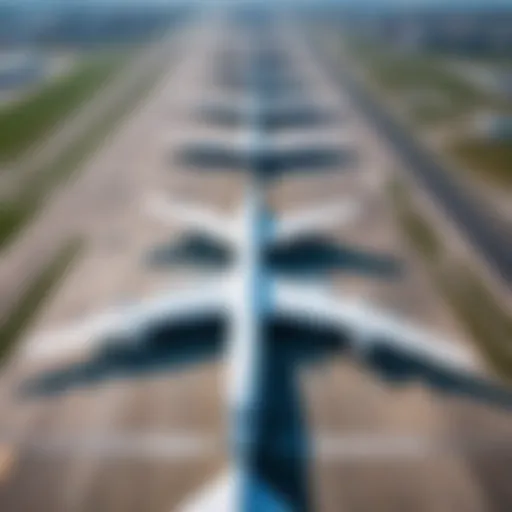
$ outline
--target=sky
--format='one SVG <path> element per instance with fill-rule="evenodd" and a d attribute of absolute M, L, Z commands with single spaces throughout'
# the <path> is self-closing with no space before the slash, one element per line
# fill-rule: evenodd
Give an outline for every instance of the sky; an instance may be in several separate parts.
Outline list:
<path fill-rule="evenodd" d="M 487 7 L 492 6 L 512 8 L 512 0 L 323 0 L 332 3 L 338 3 L 341 5 L 376 6 L 397 5 L 410 7 L 419 5 L 423 6 L 450 7 L 458 6 L 465 7 Z M 76 4 L 87 4 L 122 5 L 139 4 L 143 5 L 152 4 L 164 4 L 187 3 L 187 0 L 0 0 L 0 5 L 27 5 L 44 7 L 59 4 L 65 5 Z M 320 0 L 287 0 L 289 4 L 295 1 L 298 3 L 310 2 L 316 4 L 320 3 Z M 277 0 L 252 0 L 253 2 L 268 3 L 273 3 Z M 241 3 L 245 0 L 231 0 L 231 3 Z M 201 0 L 207 3 L 212 3 L 217 0 Z M 197 0 L 193 1 L 197 4 Z"/>

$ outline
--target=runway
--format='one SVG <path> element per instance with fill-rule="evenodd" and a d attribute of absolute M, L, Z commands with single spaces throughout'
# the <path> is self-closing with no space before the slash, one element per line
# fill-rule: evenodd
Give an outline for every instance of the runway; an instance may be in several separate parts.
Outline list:
<path fill-rule="evenodd" d="M 141 351 L 87 353 L 80 359 L 30 360 L 23 344 L 2 372 L 0 383 L 0 511 L 78 512 L 173 511 L 222 473 L 228 462 L 227 417 L 224 402 L 225 359 L 217 343 L 218 325 L 204 326 L 204 341 L 192 356 L 164 339 Z M 477 402 L 470 396 L 450 396 L 416 381 L 406 382 L 381 367 L 361 363 L 356 354 L 321 348 L 305 349 L 311 343 L 278 326 L 270 326 L 269 338 L 281 341 L 270 345 L 266 386 L 270 421 L 276 418 L 284 434 L 300 436 L 302 456 L 284 446 L 284 455 L 275 459 L 274 477 L 283 481 L 294 471 L 305 472 L 304 488 L 289 488 L 289 493 L 309 499 L 311 511 L 502 511 L 512 507 L 512 418 L 506 407 Z M 204 98 L 226 96 L 226 86 L 218 69 L 231 49 L 243 44 L 230 19 L 216 18 L 193 29 L 200 44 L 186 46 L 180 68 L 169 74 L 143 108 L 127 121 L 132 130 L 121 130 L 112 141 L 83 171 L 83 176 L 61 200 L 61 204 L 76 205 L 82 214 L 79 229 L 87 235 L 87 249 L 27 336 L 27 345 L 34 334 L 113 306 L 143 298 L 205 278 L 213 270 L 184 261 L 181 265 L 153 264 L 150 256 L 183 240 L 179 226 L 155 221 L 143 209 L 144 198 L 155 191 L 212 205 L 229 215 L 239 201 L 244 179 L 229 172 L 199 173 L 184 167 L 176 156 L 185 145 L 214 137 L 231 143 L 241 134 L 243 127 L 217 128 L 198 114 Z M 327 282 L 340 294 L 358 296 L 401 314 L 471 348 L 471 342 L 443 304 L 421 266 L 411 255 L 398 230 L 384 188 L 387 177 L 377 146 L 368 141 L 351 94 L 340 96 L 338 87 L 283 27 L 279 49 L 303 80 L 304 90 L 334 115 L 331 124 L 310 128 L 311 132 L 275 129 L 275 143 L 292 146 L 318 141 L 351 146 L 357 158 L 341 163 L 330 172 L 306 172 L 276 181 L 269 192 L 269 202 L 278 214 L 332 200 L 356 199 L 363 207 L 353 223 L 330 230 L 326 239 L 337 244 L 337 252 L 325 247 L 313 272 L 300 265 L 283 266 L 279 253 L 271 256 L 276 269 Z M 25 392 L 27 385 L 51 374 L 55 378 L 35 396 Z M 26 247 L 37 247 L 39 242 L 27 235 Z M 58 225 L 39 219 L 57 231 Z"/>
<path fill-rule="evenodd" d="M 407 171 L 413 174 L 418 183 L 424 187 L 448 216 L 464 234 L 487 264 L 490 270 L 505 283 L 509 289 L 512 281 L 512 234 L 509 225 L 497 216 L 486 203 L 469 191 L 467 187 L 428 150 L 422 147 L 418 141 L 392 118 L 384 109 L 350 73 L 344 66 L 334 64 L 322 51 L 315 51 L 316 57 L 323 60 L 324 66 L 361 113 L 375 129 L 379 136 L 398 156 Z"/>

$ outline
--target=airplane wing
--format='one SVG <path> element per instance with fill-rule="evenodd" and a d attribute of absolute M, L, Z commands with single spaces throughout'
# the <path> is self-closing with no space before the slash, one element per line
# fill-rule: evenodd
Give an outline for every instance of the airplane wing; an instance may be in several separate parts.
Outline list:
<path fill-rule="evenodd" d="M 186 227 L 191 228 L 197 233 L 204 234 L 227 243 L 232 241 L 230 236 L 231 228 L 231 224 L 230 220 L 212 210 L 196 205 L 171 201 L 163 196 L 155 193 L 147 198 L 144 205 L 145 209 L 148 213 L 161 221 L 168 223 L 178 222 L 182 224 Z"/>
<path fill-rule="evenodd" d="M 290 214 L 277 221 L 273 234 L 275 242 L 290 242 L 300 237 L 318 233 L 319 230 L 327 230 L 345 225 L 353 222 L 360 212 L 359 204 L 355 201 L 349 200 L 303 210 L 298 213 Z"/>
<path fill-rule="evenodd" d="M 158 297 L 154 297 L 129 306 L 104 312 L 69 325 L 57 330 L 38 334 L 29 339 L 22 349 L 22 355 L 30 358 L 41 359 L 62 355 L 66 356 L 99 347 L 104 344 L 106 340 L 121 339 L 125 342 L 131 340 L 136 341 L 139 335 L 144 334 L 144 329 L 158 322 L 174 323 L 178 324 L 193 319 L 199 319 L 216 315 L 221 315 L 225 312 L 227 294 L 222 293 L 226 288 L 224 279 L 216 279 L 201 286 L 182 291 L 178 289 L 174 289 Z"/>
<path fill-rule="evenodd" d="M 305 125 L 319 124 L 323 122 L 329 122 L 331 118 L 330 113 L 314 105 L 299 103 L 293 103 L 273 106 L 271 101 L 269 104 L 264 105 L 258 115 L 258 122 L 266 128 L 275 129 L 289 127 L 299 127 Z M 233 126 L 251 121 L 252 115 L 246 104 L 237 104 L 233 102 L 228 102 L 224 104 L 216 102 L 202 106 L 200 110 L 200 116 L 207 120 L 224 125 Z"/>
<path fill-rule="evenodd" d="M 390 314 L 357 300 L 344 300 L 331 296 L 321 289 L 281 282 L 275 285 L 275 300 L 276 312 L 298 322 L 308 321 L 339 330 L 342 335 L 361 357 L 361 361 L 370 371 L 386 381 L 394 383 L 414 379 L 443 394 L 465 396 L 472 400 L 509 410 L 512 406 L 512 391 L 510 387 L 486 375 L 484 369 L 473 352 L 443 335 L 434 333 L 413 324 L 405 319 Z"/>
<path fill-rule="evenodd" d="M 268 129 L 281 129 L 289 127 L 298 128 L 302 126 L 306 126 L 310 127 L 328 123 L 331 119 L 328 113 L 324 111 L 308 105 L 299 105 L 295 106 L 291 106 L 269 111 L 262 115 L 262 121 Z"/>
<path fill-rule="evenodd" d="M 384 312 L 360 301 L 342 299 L 331 295 L 323 288 L 284 282 L 280 282 L 275 284 L 275 301 L 277 314 L 328 324 L 350 334 L 356 349 L 369 352 L 378 348 L 389 348 L 400 354 L 428 363 L 443 370 L 456 372 L 471 373 L 478 371 L 477 360 L 470 351 L 453 342 L 441 341 L 447 337 L 416 326 L 406 320 Z"/>
<path fill-rule="evenodd" d="M 262 168 L 262 172 L 274 175 L 285 174 L 294 172 L 309 171 L 313 169 L 325 169 L 327 168 L 338 169 L 344 158 L 348 158 L 349 155 L 339 149 L 338 145 L 324 144 L 312 144 L 296 148 L 277 145 L 266 148 L 264 152 L 259 156 Z"/>
<path fill-rule="evenodd" d="M 229 143 L 222 141 L 206 141 L 187 145 L 179 152 L 178 159 L 182 164 L 204 171 L 217 170 L 243 171 L 251 161 L 256 164 L 262 174 L 281 174 L 321 168 L 335 168 L 353 161 L 355 156 L 354 152 L 347 149 L 340 149 L 339 144 L 326 143 L 310 144 L 298 148 L 280 144 L 269 143 L 266 139 L 252 139 L 248 137 L 243 137 Z"/>
<path fill-rule="evenodd" d="M 178 160 L 187 166 L 191 166 L 200 170 L 238 170 L 243 169 L 247 162 L 248 158 L 248 153 L 243 143 L 237 140 L 232 142 L 214 141 L 207 141 L 186 145 L 182 150 L 178 152 Z"/>

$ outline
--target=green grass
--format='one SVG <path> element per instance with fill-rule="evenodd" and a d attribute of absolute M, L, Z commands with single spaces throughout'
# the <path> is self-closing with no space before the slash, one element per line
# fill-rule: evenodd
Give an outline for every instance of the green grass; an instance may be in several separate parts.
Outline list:
<path fill-rule="evenodd" d="M 14 104 L 10 107 L 0 110 L 0 161 L 5 163 L 17 158 L 48 133 L 51 128 L 68 115 L 75 108 L 87 99 L 104 83 L 112 76 L 127 59 L 126 55 L 116 53 L 88 59 L 69 74 L 45 86 L 37 93 L 27 98 L 24 102 Z"/>
<path fill-rule="evenodd" d="M 116 126 L 150 87 L 155 81 L 155 74 L 142 76 L 123 100 L 115 105 L 79 139 L 72 144 L 53 162 L 37 172 L 25 186 L 22 193 L 12 201 L 0 203 L 0 250 L 6 246 L 13 238 L 34 216 L 56 185 L 65 179 L 69 179 L 87 157 L 91 155 L 113 130 Z"/>
<path fill-rule="evenodd" d="M 23 198 L 15 201 L 10 201 L 0 202 L 0 249 L 14 236 L 21 226 L 25 224 L 32 216 L 36 209 L 37 205 L 36 198 L 32 201 Z"/>
<path fill-rule="evenodd" d="M 486 287 L 470 269 L 462 265 L 452 269 L 451 273 L 444 272 L 438 279 L 438 283 L 445 290 L 445 295 L 455 311 L 479 345 L 487 359 L 498 372 L 504 376 L 512 379 L 512 318 L 499 305 Z"/>
<path fill-rule="evenodd" d="M 502 107 L 502 101 L 486 94 L 467 81 L 448 69 L 439 56 L 434 54 L 410 53 L 403 53 L 390 48 L 377 47 L 374 43 L 359 42 L 349 42 L 348 47 L 354 57 L 367 69 L 374 84 L 386 94 L 398 99 L 412 92 L 428 92 L 436 95 L 443 104 L 438 105 L 427 102 L 423 104 L 419 102 L 411 107 L 409 114 L 412 120 L 422 124 L 427 124 L 441 122 L 471 111 L 476 108 L 490 107 Z"/>
<path fill-rule="evenodd" d="M 394 183 L 391 191 L 400 223 L 407 238 L 419 254 L 423 256 L 435 284 L 445 298 L 460 322 L 470 334 L 491 367 L 504 378 L 512 379 L 512 317 L 499 303 L 480 278 L 469 268 L 458 260 L 446 258 L 446 253 L 440 240 L 425 218 L 416 211 L 404 188 Z"/>
<path fill-rule="evenodd" d="M 351 40 L 347 46 L 352 55 L 367 69 L 370 78 L 386 99 L 395 100 L 398 104 L 412 92 L 420 93 L 425 92 L 433 93 L 441 99 L 439 105 L 434 101 L 404 101 L 405 116 L 419 129 L 426 128 L 436 129 L 445 127 L 455 135 L 461 130 L 465 130 L 464 124 L 468 117 L 481 110 L 512 115 L 512 103 L 501 97 L 493 97 L 483 92 L 447 68 L 443 63 L 440 55 L 432 54 L 400 53 L 390 48 L 382 48 L 368 42 Z M 448 142 L 445 147 L 440 147 L 439 151 L 459 162 L 461 166 L 493 185 L 510 189 L 512 185 L 512 143 L 508 141 L 494 141 L 465 136 L 459 140 Z"/>
<path fill-rule="evenodd" d="M 442 245 L 436 234 L 423 217 L 414 210 L 409 202 L 405 188 L 396 182 L 392 184 L 390 192 L 395 207 L 398 212 L 405 231 L 412 241 L 414 246 L 431 262 L 436 262 L 442 253 Z"/>
<path fill-rule="evenodd" d="M 464 58 L 467 60 L 471 59 L 471 61 L 479 65 L 494 66 L 499 69 L 512 69 L 512 57 L 509 55 L 500 55 L 485 53 L 477 53 L 477 54 L 467 57 L 463 55 L 457 54 L 452 55 L 456 58 Z"/>
<path fill-rule="evenodd" d="M 15 346 L 17 342 L 36 316 L 42 306 L 48 297 L 55 289 L 70 266 L 79 253 L 82 245 L 78 240 L 73 240 L 67 244 L 59 251 L 57 255 L 40 273 L 33 281 L 6 319 L 0 326 L 0 363 L 4 362 Z"/>
<path fill-rule="evenodd" d="M 430 87 L 444 91 L 453 97 L 461 96 L 466 101 L 477 101 L 485 99 L 485 95 L 480 91 L 454 73 L 450 72 L 440 61 L 438 56 L 426 53 L 411 53 L 399 52 L 390 48 L 381 48 L 366 49 L 363 53 L 359 53 L 365 63 L 369 65 L 383 87 L 392 90 L 402 90 L 420 86 Z"/>
<path fill-rule="evenodd" d="M 378 79 L 381 85 L 387 89 L 397 91 L 403 91 L 421 87 L 436 90 L 447 95 L 452 100 L 467 104 L 481 101 L 484 97 L 469 85 L 447 70 L 443 68 L 437 60 L 427 56 L 415 55 L 390 55 L 386 56 L 374 61 L 374 74 Z"/>
<path fill-rule="evenodd" d="M 476 173 L 484 178 L 491 178 L 496 183 L 504 186 L 508 188 L 512 188 L 512 141 L 498 141 L 474 140 L 468 138 L 455 143 L 447 149 L 463 166 Z"/>

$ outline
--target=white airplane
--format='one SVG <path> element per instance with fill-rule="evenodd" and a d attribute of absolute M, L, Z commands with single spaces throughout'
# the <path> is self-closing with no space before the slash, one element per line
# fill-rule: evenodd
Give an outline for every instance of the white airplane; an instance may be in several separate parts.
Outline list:
<path fill-rule="evenodd" d="M 276 139 L 272 138 L 262 137 L 255 140 L 243 133 L 231 140 L 224 138 L 215 138 L 194 142 L 184 142 L 182 149 L 173 158 L 177 156 L 179 164 L 204 172 L 215 170 L 232 171 L 237 171 L 241 169 L 252 170 L 256 169 L 260 177 L 273 179 L 291 173 L 297 173 L 301 171 L 309 174 L 313 171 L 328 170 L 339 173 L 342 168 L 349 170 L 354 168 L 358 153 L 355 147 L 349 144 L 350 139 L 347 133 L 343 138 L 337 140 L 331 135 L 321 133 L 314 136 L 305 136 L 301 134 L 282 136 Z M 258 118 L 256 122 L 261 126 L 258 109 Z M 248 119 L 254 119 L 254 115 L 250 115 Z"/>
<path fill-rule="evenodd" d="M 265 484 L 252 477 L 250 463 L 252 456 L 252 441 L 257 435 L 252 429 L 264 399 L 260 395 L 260 380 L 265 370 L 259 365 L 262 360 L 261 328 L 272 316 L 286 321 L 326 325 L 343 333 L 349 332 L 352 346 L 357 351 L 368 353 L 383 347 L 389 347 L 407 357 L 434 365 L 444 372 L 470 375 L 476 371 L 477 366 L 473 356 L 458 345 L 441 340 L 445 337 L 414 326 L 405 320 L 379 310 L 359 300 L 342 298 L 323 288 L 276 279 L 262 263 L 262 251 L 269 243 L 300 236 L 332 219 L 326 208 L 269 224 L 263 189 L 257 179 L 249 181 L 240 210 L 234 219 L 223 220 L 219 215 L 179 208 L 172 211 L 183 221 L 234 247 L 236 256 L 235 263 L 227 274 L 184 292 L 173 290 L 163 296 L 152 298 L 130 307 L 102 314 L 58 331 L 40 335 L 27 345 L 27 356 L 52 358 L 90 350 L 113 338 L 136 344 L 144 339 L 144 332 L 163 320 L 167 324 L 197 321 L 214 316 L 227 317 L 229 321 L 227 364 L 226 397 L 231 422 L 229 436 L 232 448 L 230 469 L 215 486 L 186 505 L 183 510 L 234 511 L 257 510 L 290 510 L 284 497 L 275 495 Z"/>
<path fill-rule="evenodd" d="M 296 509 L 288 496 L 263 478 L 255 469 L 254 462 L 258 448 L 259 426 L 258 418 L 267 398 L 261 394 L 266 362 L 263 326 L 272 319 L 301 326 L 304 331 L 319 324 L 348 338 L 348 344 L 365 359 L 382 350 L 391 351 L 416 364 L 433 368 L 448 379 L 471 379 L 479 375 L 479 366 L 472 353 L 438 333 L 434 333 L 359 300 L 341 297 L 328 288 L 281 279 L 273 275 L 265 265 L 263 254 L 269 244 L 301 237 L 316 229 L 331 226 L 341 219 L 351 219 L 354 207 L 348 203 L 323 207 L 281 219 L 273 219 L 269 213 L 265 198 L 265 182 L 257 171 L 262 166 L 258 153 L 261 147 L 261 133 L 253 125 L 248 162 L 256 172 L 249 173 L 241 206 L 233 218 L 227 219 L 211 211 L 178 204 L 172 205 L 157 197 L 148 202 L 152 212 L 165 220 L 176 219 L 232 247 L 235 255 L 235 262 L 228 271 L 199 286 L 192 286 L 187 290 L 171 290 L 165 295 L 150 298 L 130 307 L 101 314 L 58 331 L 39 335 L 26 345 L 26 356 L 55 358 L 63 354 L 82 353 L 102 346 L 106 339 L 137 345 L 144 342 L 144 336 L 155 324 L 178 325 L 184 322 L 200 322 L 206 318 L 223 318 L 228 320 L 225 395 L 230 420 L 228 438 L 231 451 L 229 466 L 221 478 L 185 503 L 180 511 L 284 511 Z M 173 338 L 170 343 L 179 344 L 181 340 Z M 316 342 L 312 334 L 311 345 Z"/>
<path fill-rule="evenodd" d="M 268 130 L 274 130 L 286 128 L 295 128 L 305 126 L 313 126 L 328 123 L 333 119 L 332 112 L 322 108 L 318 105 L 305 103 L 302 99 L 293 101 L 289 101 L 285 104 L 271 101 L 263 107 L 259 114 L 259 124 Z M 213 103 L 209 103 L 201 107 L 200 112 L 200 116 L 206 120 L 225 126 L 231 126 L 246 125 L 250 117 L 250 111 L 246 108 L 246 104 L 242 105 L 235 105 L 232 101 L 225 104 L 221 102 Z"/>
<path fill-rule="evenodd" d="M 299 94 L 304 90 L 305 83 L 284 69 L 280 69 L 277 73 L 272 64 L 261 62 L 258 74 L 251 76 L 245 73 L 244 66 L 237 65 L 234 63 L 225 67 L 219 74 L 219 81 L 221 85 L 233 91 L 244 90 L 256 84 L 265 95 L 273 97 L 291 93 L 294 94 Z"/>

